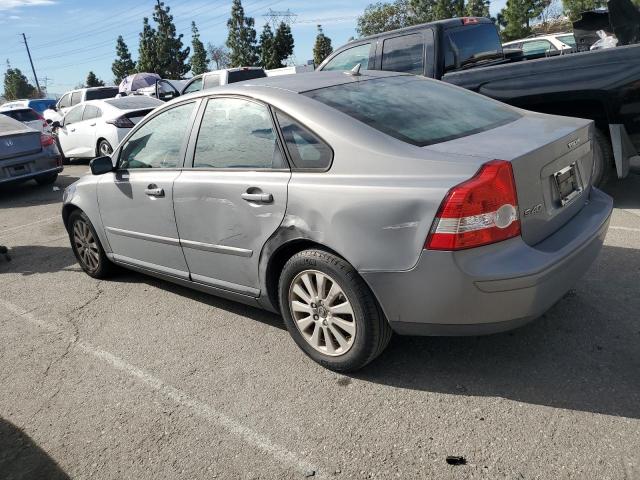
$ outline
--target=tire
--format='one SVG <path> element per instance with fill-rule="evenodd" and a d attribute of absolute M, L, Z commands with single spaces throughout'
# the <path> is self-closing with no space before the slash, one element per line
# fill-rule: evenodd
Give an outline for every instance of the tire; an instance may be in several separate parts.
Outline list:
<path fill-rule="evenodd" d="M 279 299 L 283 318 L 290 334 L 299 347 L 312 359 L 324 367 L 337 372 L 351 372 L 362 368 L 383 352 L 390 340 L 392 331 L 371 291 L 353 267 L 344 260 L 326 251 L 313 249 L 303 251 L 291 257 L 285 265 L 279 279 Z M 311 289 L 306 286 L 310 281 Z M 308 295 L 312 291 L 315 296 Z"/>
<path fill-rule="evenodd" d="M 103 139 L 98 143 L 96 153 L 98 157 L 103 156 L 109 156 L 113 153 L 113 149 L 112 147 L 108 141 Z"/>
<path fill-rule="evenodd" d="M 63 166 L 64 165 L 70 165 L 70 159 L 66 157 L 61 147 L 61 145 L 59 139 L 56 134 L 55 138 L 54 136 L 56 143 L 56 145 L 58 149 Z"/>
<path fill-rule="evenodd" d="M 51 173 L 53 174 L 40 175 L 42 176 L 35 177 L 35 181 L 40 185 L 49 185 L 53 183 L 57 180 L 58 174 L 59 173 Z"/>
<path fill-rule="evenodd" d="M 68 230 L 72 248 L 78 262 L 83 270 L 90 276 L 97 279 L 102 279 L 107 277 L 113 272 L 114 266 L 107 257 L 93 226 L 85 213 L 79 210 L 75 210 L 70 215 L 68 221 Z"/>
<path fill-rule="evenodd" d="M 607 136 L 600 130 L 596 128 L 594 138 L 594 161 L 591 181 L 592 185 L 602 189 L 612 178 L 615 171 L 615 162 L 611 143 Z"/>

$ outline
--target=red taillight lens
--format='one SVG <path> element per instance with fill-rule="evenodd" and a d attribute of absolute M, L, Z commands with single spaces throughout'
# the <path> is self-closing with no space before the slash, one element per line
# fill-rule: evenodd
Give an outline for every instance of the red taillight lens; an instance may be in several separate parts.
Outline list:
<path fill-rule="evenodd" d="M 472 17 L 462 17 L 463 25 L 469 25 L 478 24 L 479 22 L 478 18 Z"/>
<path fill-rule="evenodd" d="M 41 146 L 43 147 L 47 147 L 55 144 L 55 140 L 52 136 L 45 134 L 41 134 Z"/>
<path fill-rule="evenodd" d="M 517 196 L 511 163 L 506 161 L 494 160 L 483 165 L 474 177 L 452 188 L 447 194 L 441 205 L 426 241 L 425 248 L 433 250 L 460 250 L 490 244 L 518 236 L 521 232 L 518 216 Z"/>
<path fill-rule="evenodd" d="M 134 127 L 134 123 L 128 118 L 124 116 L 122 116 L 115 119 L 109 120 L 105 122 L 111 124 L 119 128 L 132 128 Z"/>

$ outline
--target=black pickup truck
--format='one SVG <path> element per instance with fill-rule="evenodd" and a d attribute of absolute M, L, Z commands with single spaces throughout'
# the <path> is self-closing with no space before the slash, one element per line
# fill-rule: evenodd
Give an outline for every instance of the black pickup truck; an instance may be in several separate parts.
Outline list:
<path fill-rule="evenodd" d="M 444 20 L 387 32 L 353 41 L 338 49 L 319 66 L 317 70 L 349 70 L 358 64 L 367 69 L 408 72 L 449 82 L 521 108 L 546 113 L 592 119 L 597 126 L 594 141 L 595 161 L 592 182 L 601 186 L 615 171 L 620 179 L 627 175 L 631 164 L 640 160 L 640 44 L 534 60 L 522 61 L 518 55 L 504 54 L 496 27 L 489 19 L 470 17 Z"/>

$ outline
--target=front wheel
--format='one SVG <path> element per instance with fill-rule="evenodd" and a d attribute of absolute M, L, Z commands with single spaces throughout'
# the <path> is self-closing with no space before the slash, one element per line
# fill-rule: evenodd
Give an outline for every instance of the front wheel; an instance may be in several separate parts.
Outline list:
<path fill-rule="evenodd" d="M 109 156 L 113 153 L 113 149 L 109 142 L 106 140 L 101 140 L 98 145 L 97 152 L 99 156 Z"/>
<path fill-rule="evenodd" d="M 287 328 L 296 343 L 309 357 L 326 368 L 341 372 L 355 371 L 375 359 L 387 346 L 392 332 L 372 293 L 353 267 L 341 258 L 322 250 L 305 250 L 293 256 L 284 266 L 279 283 L 279 295 L 281 311 Z"/>
<path fill-rule="evenodd" d="M 73 251 L 82 269 L 90 276 L 94 278 L 101 279 L 107 277 L 112 271 L 113 265 L 106 256 L 105 252 L 95 231 L 89 219 L 85 213 L 79 210 L 75 210 L 70 215 L 68 221 L 70 239 Z"/>

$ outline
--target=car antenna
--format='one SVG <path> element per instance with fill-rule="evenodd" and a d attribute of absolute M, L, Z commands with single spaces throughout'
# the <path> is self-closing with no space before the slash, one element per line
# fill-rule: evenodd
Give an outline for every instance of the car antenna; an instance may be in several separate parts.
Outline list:
<path fill-rule="evenodd" d="M 345 72 L 344 73 L 351 76 L 361 76 L 362 74 L 360 73 L 361 65 L 362 64 L 358 63 L 349 71 Z"/>

